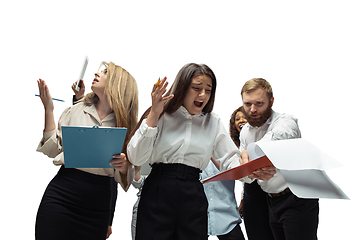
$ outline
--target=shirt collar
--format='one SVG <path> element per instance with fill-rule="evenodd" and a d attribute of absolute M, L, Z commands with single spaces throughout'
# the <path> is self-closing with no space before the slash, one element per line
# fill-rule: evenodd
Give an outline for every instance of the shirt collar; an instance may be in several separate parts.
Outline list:
<path fill-rule="evenodd" d="M 191 115 L 184 106 L 181 105 L 178 110 L 179 111 L 183 113 L 186 117 L 192 117 L 203 116 L 206 115 L 202 112 L 199 114 L 195 115 Z"/>
<path fill-rule="evenodd" d="M 98 113 L 97 113 L 95 105 L 94 104 L 89 106 L 86 105 L 84 109 L 84 112 L 90 115 L 94 118 L 100 123 L 100 122 L 109 121 L 113 120 L 115 117 L 115 113 L 113 112 L 111 113 L 102 120 L 100 120 Z"/>

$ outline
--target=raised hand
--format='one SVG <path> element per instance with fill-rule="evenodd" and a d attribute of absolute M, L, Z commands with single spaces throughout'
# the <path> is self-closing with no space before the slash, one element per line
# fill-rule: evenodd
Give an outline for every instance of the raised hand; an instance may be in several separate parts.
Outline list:
<path fill-rule="evenodd" d="M 84 97 L 85 89 L 85 85 L 83 81 L 84 80 L 78 80 L 80 81 L 79 86 L 80 90 L 78 91 L 75 90 L 77 83 L 78 82 L 73 83 L 72 85 L 72 89 L 75 95 L 76 100 L 79 100 Z"/>
<path fill-rule="evenodd" d="M 164 97 L 163 95 L 164 95 L 166 91 L 166 87 L 168 86 L 168 82 L 166 81 L 167 77 L 165 77 L 159 82 L 161 83 L 155 83 L 152 90 L 151 94 L 152 100 L 152 106 L 149 114 L 147 118 L 146 122 L 149 127 L 156 127 L 157 125 L 160 114 L 163 112 L 164 106 L 166 102 L 174 97 L 174 95 L 172 94 L 168 96 Z"/>
<path fill-rule="evenodd" d="M 45 123 L 44 132 L 48 132 L 54 130 L 56 126 L 55 124 L 53 110 L 54 110 L 54 106 L 53 101 L 48 88 L 44 80 L 41 79 L 37 80 L 37 81 L 39 89 L 39 95 L 44 107 L 45 111 Z"/>
<path fill-rule="evenodd" d="M 167 96 L 168 97 L 163 97 L 166 91 L 166 87 L 168 86 L 168 82 L 166 81 L 167 77 L 164 77 L 159 83 L 155 83 L 152 90 L 151 94 L 152 100 L 152 111 L 155 113 L 161 114 L 163 110 L 165 102 L 173 98 L 173 95 Z"/>
<path fill-rule="evenodd" d="M 42 102 L 44 106 L 45 111 L 53 111 L 54 109 L 53 101 L 49 91 L 48 87 L 45 82 L 44 80 L 40 79 L 38 80 L 37 80 L 39 91 L 39 95 Z"/>

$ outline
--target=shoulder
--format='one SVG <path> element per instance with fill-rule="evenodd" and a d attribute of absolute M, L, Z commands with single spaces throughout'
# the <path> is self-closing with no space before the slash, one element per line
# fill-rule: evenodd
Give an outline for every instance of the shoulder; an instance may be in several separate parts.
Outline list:
<path fill-rule="evenodd" d="M 301 137 L 301 134 L 298 123 L 298 119 L 292 115 L 284 113 L 276 113 L 270 125 L 269 129 L 273 134 L 273 139 L 278 139 L 276 140 Z"/>
<path fill-rule="evenodd" d="M 294 116 L 290 114 L 284 113 L 280 113 L 274 112 L 272 118 L 271 124 L 270 125 L 274 126 L 272 127 L 279 126 L 284 126 L 284 125 L 288 126 L 292 126 L 297 127 L 298 125 L 298 119 Z"/>

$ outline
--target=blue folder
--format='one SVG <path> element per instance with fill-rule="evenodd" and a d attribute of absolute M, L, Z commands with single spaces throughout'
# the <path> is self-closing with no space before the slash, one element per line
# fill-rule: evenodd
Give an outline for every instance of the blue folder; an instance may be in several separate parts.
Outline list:
<path fill-rule="evenodd" d="M 120 154 L 122 150 L 127 130 L 126 128 L 103 128 L 95 125 L 94 127 L 86 127 L 62 126 L 62 134 L 65 168 L 114 168 L 109 163 L 113 158 L 113 154 Z"/>

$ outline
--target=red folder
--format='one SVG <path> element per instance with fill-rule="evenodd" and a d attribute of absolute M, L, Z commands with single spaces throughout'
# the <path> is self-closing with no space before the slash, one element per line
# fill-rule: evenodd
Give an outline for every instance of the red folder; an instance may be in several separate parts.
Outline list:
<path fill-rule="evenodd" d="M 227 170 L 208 178 L 203 180 L 202 184 L 209 182 L 217 181 L 230 180 L 237 180 L 250 175 L 256 170 L 264 167 L 268 167 L 273 165 L 266 155 L 264 156 L 246 163 L 239 166 L 238 167 Z"/>

